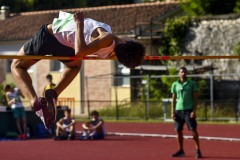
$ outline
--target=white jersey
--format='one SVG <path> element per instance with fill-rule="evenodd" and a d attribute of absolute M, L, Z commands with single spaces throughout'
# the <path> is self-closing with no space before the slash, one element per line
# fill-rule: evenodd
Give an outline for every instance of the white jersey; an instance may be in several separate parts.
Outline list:
<path fill-rule="evenodd" d="M 70 47 L 74 49 L 75 37 L 76 24 L 74 20 L 73 14 L 61 11 L 59 12 L 59 16 L 58 18 L 54 18 L 52 25 L 53 33 L 57 40 L 62 44 L 66 46 Z M 94 30 L 99 27 L 105 29 L 107 32 L 112 33 L 111 27 L 110 26 L 106 24 L 89 18 L 85 18 L 84 21 L 84 38 L 87 45 L 90 43 L 91 43 L 91 35 Z M 98 57 L 103 58 L 107 58 L 112 55 L 111 54 L 113 51 L 115 47 L 115 42 L 113 41 L 112 45 L 108 47 L 100 49 L 96 53 L 92 53 L 98 55 Z"/>
<path fill-rule="evenodd" d="M 15 98 L 15 103 L 11 105 L 11 107 L 12 109 L 17 108 L 23 107 L 22 101 L 21 101 L 19 92 L 18 88 L 14 88 L 13 92 L 7 92 L 7 95 L 9 98 L 11 100 Z"/>

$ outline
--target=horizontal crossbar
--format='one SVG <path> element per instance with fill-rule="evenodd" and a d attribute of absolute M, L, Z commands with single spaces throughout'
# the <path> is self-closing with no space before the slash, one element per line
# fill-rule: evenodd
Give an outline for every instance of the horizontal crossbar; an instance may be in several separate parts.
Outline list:
<path fill-rule="evenodd" d="M 79 57 L 71 56 L 73 57 L 59 56 L 43 56 L 25 55 L 0 55 L 0 59 L 28 59 L 39 60 L 43 59 L 56 60 L 116 60 L 116 58 L 102 59 L 101 59 L 96 56 L 89 56 L 81 58 Z M 240 56 L 145 56 L 144 59 L 147 60 L 196 60 L 213 59 L 240 59 Z"/>

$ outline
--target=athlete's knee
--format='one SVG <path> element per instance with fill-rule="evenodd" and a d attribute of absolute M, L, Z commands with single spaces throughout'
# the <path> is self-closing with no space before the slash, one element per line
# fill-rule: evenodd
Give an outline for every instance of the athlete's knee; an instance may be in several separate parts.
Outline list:
<path fill-rule="evenodd" d="M 13 60 L 10 67 L 11 67 L 11 70 L 13 70 L 17 68 L 17 64 L 16 60 Z"/>
<path fill-rule="evenodd" d="M 192 134 L 195 140 L 196 137 L 197 139 L 198 137 L 198 133 L 196 129 L 194 129 L 192 130 Z"/>
<path fill-rule="evenodd" d="M 72 70 L 80 71 L 81 67 L 81 62 L 77 61 L 79 62 L 74 61 L 76 62 L 73 62 L 65 64 L 67 68 L 71 69 Z"/>
<path fill-rule="evenodd" d="M 24 66 L 20 59 L 14 59 L 11 64 L 11 69 L 12 71 L 18 69 L 16 68 L 26 69 L 27 71 L 28 67 L 26 66 Z"/>

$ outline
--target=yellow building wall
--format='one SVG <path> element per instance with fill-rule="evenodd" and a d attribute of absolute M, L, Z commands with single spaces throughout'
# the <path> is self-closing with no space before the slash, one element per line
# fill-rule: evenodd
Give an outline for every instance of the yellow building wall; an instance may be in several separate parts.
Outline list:
<path fill-rule="evenodd" d="M 73 98 L 75 99 L 75 103 L 74 104 L 75 108 L 73 112 L 76 114 L 80 114 L 80 92 L 80 73 L 79 73 L 72 82 L 59 96 L 59 98 Z M 7 83 L 12 84 L 10 83 L 16 84 L 13 77 L 11 73 L 7 73 L 5 79 L 5 83 Z M 53 78 L 53 82 L 56 83 L 58 82 L 60 78 L 61 72 L 50 72 L 51 75 L 52 73 Z M 24 98 L 22 99 L 24 107 L 29 108 L 30 106 L 28 99 Z M 33 73 L 30 73 L 30 76 L 33 77 Z M 42 87 L 41 87 L 37 89 L 40 89 L 41 91 Z M 41 96 L 43 95 L 38 95 Z M 46 83 L 45 81 L 44 83 Z M 33 80 L 34 82 L 34 79 Z"/>
<path fill-rule="evenodd" d="M 80 104 L 81 93 L 80 88 L 81 90 L 81 84 L 80 73 L 79 73 L 72 82 L 59 96 L 59 98 L 74 98 L 74 100 L 75 100 L 73 113 L 77 116 L 82 115 L 81 110 L 81 102 Z M 117 87 L 109 86 L 109 90 L 110 89 L 108 92 L 112 92 L 110 93 L 109 94 L 109 100 L 112 101 L 113 104 L 111 105 L 115 106 L 116 96 L 116 92 L 117 94 L 117 99 L 119 103 L 120 103 L 127 100 L 128 101 L 129 101 L 131 96 L 130 87 Z M 60 78 L 61 72 L 53 72 L 53 71 L 49 73 L 52 74 L 53 78 L 53 82 L 56 83 L 58 82 Z M 8 83 L 14 83 L 15 85 L 15 82 L 11 73 L 7 73 L 5 78 L 5 82 Z M 30 107 L 29 101 L 26 98 L 21 100 L 23 100 L 24 107 Z M 94 90 L 100 93 L 104 93 L 108 90 L 101 91 L 103 90 Z M 88 114 L 87 113 L 87 109 L 85 105 L 85 111 L 84 115 Z M 33 77 L 33 73 L 30 73 L 30 76 Z M 42 87 L 43 86 L 39 86 L 41 90 Z M 41 83 L 45 83 L 47 82 L 43 82 Z M 43 95 L 38 95 L 41 96 Z"/>
<path fill-rule="evenodd" d="M 131 96 L 130 87 L 112 87 L 111 92 L 111 98 L 114 104 L 115 102 L 113 101 L 116 101 L 116 96 L 117 94 L 117 99 L 119 102 L 127 100 L 128 101 L 129 101 Z"/>

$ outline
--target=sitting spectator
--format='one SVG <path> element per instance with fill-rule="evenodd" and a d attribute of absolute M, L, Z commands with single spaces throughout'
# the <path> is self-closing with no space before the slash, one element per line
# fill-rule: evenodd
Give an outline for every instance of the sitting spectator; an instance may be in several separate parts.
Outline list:
<path fill-rule="evenodd" d="M 97 140 L 100 139 L 104 139 L 105 135 L 104 123 L 102 119 L 99 117 L 99 113 L 96 111 L 92 111 L 91 114 L 91 121 L 84 123 L 82 126 L 84 130 L 81 136 L 80 135 L 80 139 L 85 140 L 89 139 L 93 139 Z"/>
<path fill-rule="evenodd" d="M 59 120 L 56 124 L 56 135 L 55 140 L 64 140 L 68 139 L 69 140 L 73 140 L 75 137 L 75 121 L 71 116 L 71 109 L 69 109 L 67 108 L 64 112 L 64 117 Z"/>
<path fill-rule="evenodd" d="M 12 88 L 8 83 L 5 87 L 5 89 L 7 104 L 11 107 L 13 114 L 14 118 L 16 119 L 16 123 L 19 134 L 19 138 L 23 139 L 27 138 L 26 135 L 27 122 L 26 121 L 26 115 L 21 99 L 21 97 L 25 98 L 24 97 L 18 88 Z"/>

